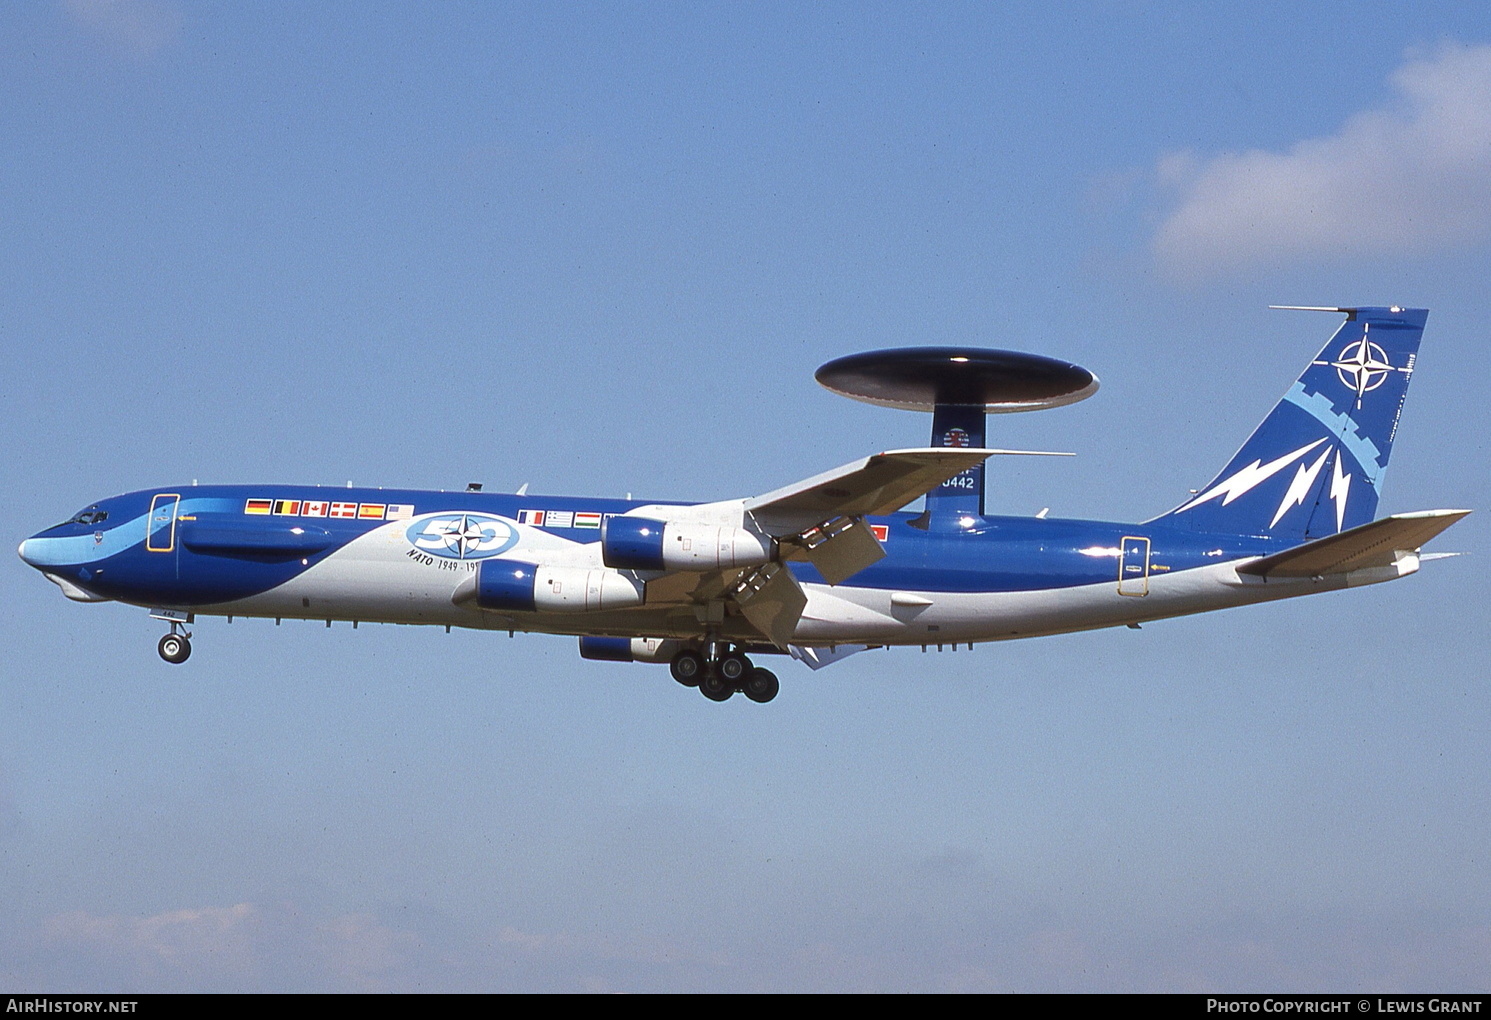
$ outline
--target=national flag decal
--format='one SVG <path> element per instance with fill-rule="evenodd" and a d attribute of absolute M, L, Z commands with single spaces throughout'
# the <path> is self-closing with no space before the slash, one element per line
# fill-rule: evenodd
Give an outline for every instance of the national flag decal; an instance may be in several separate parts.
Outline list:
<path fill-rule="evenodd" d="M 303 501 L 301 505 L 301 515 L 311 517 L 326 517 L 328 513 L 329 503 L 325 501 Z"/>
<path fill-rule="evenodd" d="M 357 503 L 332 502 L 330 509 L 330 516 L 333 518 L 355 518 L 357 514 Z"/>
<path fill-rule="evenodd" d="M 888 540 L 889 534 L 889 527 L 886 525 L 880 525 L 872 524 L 870 527 L 877 540 L 884 542 Z"/>
<path fill-rule="evenodd" d="M 360 505 L 357 515 L 359 519 L 366 519 L 383 520 L 387 505 L 382 504 L 372 504 L 364 503 Z"/>
<path fill-rule="evenodd" d="M 245 506 L 244 513 L 252 515 L 268 515 L 271 513 L 272 501 L 268 499 L 248 499 Z"/>
<path fill-rule="evenodd" d="M 276 515 L 288 515 L 292 516 L 299 515 L 300 509 L 300 501 L 296 500 L 279 499 L 274 501 L 273 513 Z"/>
<path fill-rule="evenodd" d="M 527 509 L 518 510 L 517 518 L 518 523 L 532 527 L 599 530 L 606 518 L 613 515 L 589 511 L 572 511 Z"/>
<path fill-rule="evenodd" d="M 406 520 L 412 518 L 414 511 L 413 505 L 401 504 L 392 504 L 387 506 L 386 519 L 391 521 L 396 520 Z"/>

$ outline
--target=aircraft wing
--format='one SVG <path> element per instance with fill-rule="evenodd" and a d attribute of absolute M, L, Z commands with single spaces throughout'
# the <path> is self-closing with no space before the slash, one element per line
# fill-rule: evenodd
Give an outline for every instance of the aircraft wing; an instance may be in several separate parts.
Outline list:
<path fill-rule="evenodd" d="M 1043 455 L 1064 456 L 1068 454 L 976 448 L 924 448 L 891 451 L 875 454 L 746 501 L 743 508 L 765 532 L 778 537 L 796 533 L 841 517 L 853 518 L 893 512 L 992 455 Z"/>
<path fill-rule="evenodd" d="M 995 454 L 1039 454 L 1035 452 L 976 448 L 921 448 L 878 453 L 751 499 L 679 508 L 642 507 L 634 514 L 703 523 L 737 521 L 781 542 L 781 560 L 808 560 L 828 583 L 835 586 L 884 557 L 885 551 L 864 517 L 891 513 Z M 649 582 L 648 599 L 701 601 L 723 595 L 766 639 L 785 650 L 808 599 L 795 578 L 779 561 L 751 568 L 698 573 L 683 571 Z"/>
<path fill-rule="evenodd" d="M 1389 566 L 1398 560 L 1403 552 L 1414 551 L 1471 512 L 1467 510 L 1434 510 L 1394 515 L 1283 551 L 1266 556 L 1238 568 L 1238 572 L 1257 576 L 1293 578 L 1339 574 L 1370 567 Z"/>

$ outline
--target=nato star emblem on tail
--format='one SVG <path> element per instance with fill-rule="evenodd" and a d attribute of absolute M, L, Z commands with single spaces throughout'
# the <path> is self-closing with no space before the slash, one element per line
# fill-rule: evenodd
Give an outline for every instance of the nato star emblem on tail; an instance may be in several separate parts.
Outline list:
<path fill-rule="evenodd" d="M 1335 368 L 1342 384 L 1354 392 L 1356 399 L 1356 408 L 1360 409 L 1363 395 L 1381 386 L 1391 372 L 1400 372 L 1406 375 L 1412 372 L 1412 362 L 1403 367 L 1394 366 L 1385 350 L 1369 339 L 1370 323 L 1366 323 L 1360 339 L 1350 343 L 1339 353 L 1335 361 L 1315 361 L 1317 365 L 1328 365 Z"/>

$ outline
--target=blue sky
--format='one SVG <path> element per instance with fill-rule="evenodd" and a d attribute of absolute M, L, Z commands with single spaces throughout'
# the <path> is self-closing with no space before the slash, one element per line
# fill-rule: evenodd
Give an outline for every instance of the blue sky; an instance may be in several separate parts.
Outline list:
<path fill-rule="evenodd" d="M 103 495 L 194 479 L 502 488 L 706 500 L 759 493 L 874 451 L 923 443 L 926 418 L 843 401 L 812 383 L 818 363 L 859 349 L 929 343 L 983 344 L 1070 358 L 1101 376 L 1098 396 L 1070 409 L 991 419 L 991 443 L 1076 451 L 1079 457 L 991 469 L 992 509 L 1137 521 L 1171 506 L 1221 465 L 1336 326 L 1332 316 L 1266 311 L 1267 304 L 1405 303 L 1433 309 L 1380 510 L 1488 506 L 1488 407 L 1478 387 L 1491 242 L 1491 13 L 1480 5 L 1336 4 L 815 5 L 241 5 L 72 0 L 7 8 L 0 46 L 0 414 L 7 443 L 0 514 L 15 542 Z M 15 988 L 150 990 L 1483 990 L 1491 973 L 1491 703 L 1484 517 L 1477 513 L 1437 542 L 1470 553 L 1390 585 L 1128 630 L 996 645 L 956 654 L 871 652 L 815 674 L 790 666 L 773 705 L 711 704 L 651 667 L 581 662 L 570 639 L 203 620 L 187 667 L 165 667 L 144 610 L 69 604 L 17 559 L 3 572 L 5 664 L 0 670 L 0 984 Z"/>

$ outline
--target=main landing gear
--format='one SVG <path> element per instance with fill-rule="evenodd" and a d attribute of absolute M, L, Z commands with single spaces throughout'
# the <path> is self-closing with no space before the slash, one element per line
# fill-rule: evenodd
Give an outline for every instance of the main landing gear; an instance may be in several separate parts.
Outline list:
<path fill-rule="evenodd" d="M 739 690 L 756 703 L 770 702 L 779 692 L 780 685 L 776 675 L 767 669 L 755 667 L 747 656 L 737 650 L 720 651 L 720 645 L 716 644 L 702 650 L 685 649 L 673 657 L 669 668 L 674 679 L 685 686 L 697 687 L 705 697 L 717 702 L 727 701 Z"/>

